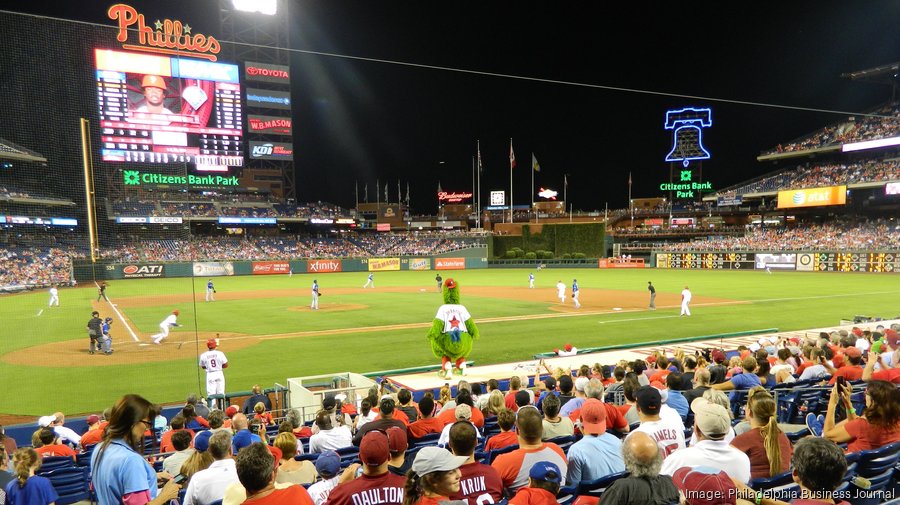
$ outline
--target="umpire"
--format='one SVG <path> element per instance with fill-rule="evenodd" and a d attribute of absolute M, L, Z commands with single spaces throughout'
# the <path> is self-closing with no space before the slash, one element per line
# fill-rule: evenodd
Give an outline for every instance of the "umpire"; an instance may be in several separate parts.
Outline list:
<path fill-rule="evenodd" d="M 100 346 L 100 342 L 102 338 L 102 329 L 103 320 L 99 316 L 99 312 L 93 310 L 92 317 L 87 324 L 87 328 L 90 339 L 89 354 L 95 354 L 95 349 Z"/>

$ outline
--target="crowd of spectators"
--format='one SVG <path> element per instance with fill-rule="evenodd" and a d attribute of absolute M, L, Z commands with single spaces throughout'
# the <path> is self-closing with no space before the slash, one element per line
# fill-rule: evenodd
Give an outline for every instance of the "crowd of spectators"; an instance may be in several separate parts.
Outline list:
<path fill-rule="evenodd" d="M 846 505 L 833 493 L 853 477 L 859 453 L 900 443 L 900 325 L 886 326 L 872 324 L 805 337 L 766 337 L 735 349 L 655 350 L 642 359 L 604 364 L 586 363 L 575 369 L 553 368 L 544 359 L 507 379 L 473 383 L 461 379 L 454 388 L 427 390 L 415 401 L 410 391 L 384 377 L 362 397 L 355 392 L 326 395 L 312 422 L 304 423 L 301 411 L 290 409 L 272 415 L 263 395 L 256 394 L 243 405 L 210 410 L 193 397 L 173 419 L 162 418 L 159 407 L 136 395 L 126 395 L 102 415 L 89 416 L 89 432 L 74 436 L 60 413 L 41 418 L 31 448 L 17 449 L 19 459 L 27 450 L 46 457 L 65 453 L 90 462 L 94 488 L 103 501 L 146 504 L 154 494 L 169 499 L 183 494 L 183 504 L 256 503 L 257 495 L 293 496 L 292 503 L 347 505 L 361 502 L 359 496 L 378 496 L 369 503 L 400 505 L 434 505 L 447 500 L 554 504 L 558 494 L 607 479 L 589 502 L 617 504 L 678 503 L 781 503 L 773 493 L 760 492 L 761 480 L 792 473 L 800 496 L 794 503 L 811 503 L 810 498 Z M 803 422 L 781 419 L 777 395 L 794 391 L 819 393 L 824 401 L 801 414 Z M 98 463 L 112 457 L 119 463 L 115 470 L 97 471 Z M 176 473 L 186 477 L 185 483 L 171 480 Z M 148 462 L 166 471 L 150 472 Z M 889 490 L 870 490 L 874 498 Z M 147 437 L 156 438 L 148 453 Z M 119 483 L 130 479 L 131 487 L 123 488 Z M 859 493 L 868 492 L 861 479 Z M 80 457 L 67 445 L 84 452 Z"/>
<path fill-rule="evenodd" d="M 788 169 L 773 175 L 767 176 L 730 190 L 729 193 L 741 194 L 774 192 L 791 189 L 809 188 L 860 183 L 896 181 L 900 180 L 900 160 L 894 159 L 870 159 L 849 163 L 809 163 Z"/>
<path fill-rule="evenodd" d="M 111 216 L 132 216 L 141 217 L 145 216 L 216 217 L 220 216 L 237 217 L 271 217 L 311 219 L 316 218 L 328 219 L 351 218 L 351 211 L 326 202 L 313 202 L 295 205 L 272 202 L 270 198 L 261 197 L 257 198 L 241 196 L 225 195 L 200 196 L 189 193 L 165 193 L 154 195 L 162 199 L 127 199 L 110 202 Z"/>
<path fill-rule="evenodd" d="M 68 199 L 53 197 L 42 194 L 38 191 L 30 189 L 20 188 L 5 185 L 0 187 L 0 200 L 21 199 L 38 199 L 60 201 L 69 201 Z"/>
<path fill-rule="evenodd" d="M 877 109 L 869 115 L 858 118 L 852 117 L 846 121 L 835 125 L 830 125 L 810 135 L 788 143 L 780 144 L 773 149 L 763 154 L 770 154 L 801 151 L 837 145 L 892 137 L 900 135 L 900 127 L 897 120 L 900 115 L 900 104 L 888 104 Z"/>
<path fill-rule="evenodd" d="M 72 269 L 72 257 L 80 255 L 76 251 L 52 247 L 0 247 L 0 290 L 17 290 L 52 286 L 50 285 L 67 286 L 73 284 Z"/>
<path fill-rule="evenodd" d="M 878 219 L 876 220 L 821 224 L 800 224 L 787 227 L 765 228 L 754 227 L 743 236 L 713 237 L 687 242 L 666 244 L 661 248 L 666 251 L 790 251 L 813 250 L 836 251 L 871 250 L 900 250 L 900 223 L 896 220 Z"/>

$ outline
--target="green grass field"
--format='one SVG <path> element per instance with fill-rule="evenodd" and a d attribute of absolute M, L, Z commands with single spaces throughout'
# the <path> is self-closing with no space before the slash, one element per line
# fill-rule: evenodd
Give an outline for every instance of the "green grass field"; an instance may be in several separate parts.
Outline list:
<path fill-rule="evenodd" d="M 483 333 L 469 358 L 479 364 L 524 360 L 569 342 L 581 348 L 653 341 L 773 327 L 786 330 L 826 326 L 858 314 L 892 317 L 899 315 L 896 300 L 900 287 L 896 275 L 709 271 L 552 269 L 537 273 L 536 291 L 520 296 L 527 285 L 528 270 L 492 269 L 441 273 L 445 278 L 452 276 L 461 283 L 462 299 Z M 424 336 L 441 300 L 434 283 L 435 272 L 376 272 L 377 290 L 361 290 L 367 273 L 317 274 L 323 294 L 320 305 L 356 306 L 353 310 L 313 312 L 307 309 L 313 275 L 237 277 L 215 278 L 220 298 L 238 295 L 238 299 L 209 303 L 184 301 L 194 290 L 201 301 L 206 279 L 158 279 L 113 281 L 107 293 L 113 303 L 119 304 L 144 341 L 171 309 L 180 308 L 182 328 L 175 329 L 165 349 L 174 349 L 173 342 L 189 340 L 188 348 L 206 350 L 194 343 L 196 331 L 268 335 L 301 332 L 297 337 L 258 340 L 243 349 L 229 350 L 228 338 L 221 345 L 231 365 L 226 371 L 227 390 L 245 390 L 255 383 L 270 385 L 290 377 L 348 371 L 365 372 L 437 363 Z M 120 356 L 87 355 L 86 325 L 97 290 L 93 286 L 61 290 L 62 307 L 48 310 L 46 291 L 0 297 L 0 320 L 4 326 L 0 375 L 9 392 L 0 398 L 0 414 L 43 415 L 56 410 L 75 413 L 100 411 L 124 393 L 136 392 L 156 402 L 179 402 L 190 392 L 203 392 L 203 374 L 196 364 L 196 354 L 173 353 L 168 360 L 141 361 L 139 348 L 122 326 L 114 325 L 113 334 Z M 608 290 L 632 291 L 646 301 L 646 280 L 652 280 L 661 296 L 676 296 L 687 283 L 696 297 L 692 318 L 678 318 L 678 307 L 616 312 L 595 307 L 575 316 L 553 310 L 557 278 L 569 284 L 578 277 L 585 306 Z M 510 295 L 497 297 L 467 295 L 467 287 L 500 287 Z M 422 323 L 423 327 L 385 328 L 380 331 L 352 331 L 359 328 Z M 128 306 L 131 299 L 154 296 L 153 306 Z M 19 358 L 26 352 L 31 364 L 12 364 L 11 351 Z M 131 363 L 97 365 L 105 359 L 121 360 L 131 355 Z M 704 297 L 736 301 L 703 306 Z M 297 290 L 290 296 L 265 296 L 277 290 Z M 76 341 L 78 350 L 65 351 L 66 341 Z M 542 314 L 549 317 L 517 320 L 513 318 Z M 324 330 L 347 330 L 339 334 L 316 334 Z M 115 315 L 105 303 L 102 316 Z M 243 292 L 263 298 L 239 298 Z"/>

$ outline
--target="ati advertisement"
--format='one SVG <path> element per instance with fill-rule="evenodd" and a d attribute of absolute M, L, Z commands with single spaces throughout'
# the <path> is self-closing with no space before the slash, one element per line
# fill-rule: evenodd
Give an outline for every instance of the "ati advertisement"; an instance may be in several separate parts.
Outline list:
<path fill-rule="evenodd" d="M 252 262 L 252 275 L 265 275 L 288 274 L 290 271 L 290 264 L 287 262 L 261 261 L 263 262 Z"/>
<path fill-rule="evenodd" d="M 164 265 L 160 264 L 150 264 L 146 265 L 126 265 L 122 267 L 122 277 L 126 279 L 135 278 L 159 278 L 165 276 Z"/>
<path fill-rule="evenodd" d="M 232 276 L 234 275 L 234 265 L 230 262 L 193 262 L 193 275 L 196 277 Z"/>
<path fill-rule="evenodd" d="M 342 272 L 342 264 L 341 260 L 309 260 L 307 263 L 307 273 L 329 273 Z"/>
<path fill-rule="evenodd" d="M 368 271 L 396 271 L 400 270 L 400 258 L 373 258 L 368 260 Z"/>
<path fill-rule="evenodd" d="M 465 258 L 435 258 L 435 270 L 458 270 L 465 269 Z"/>

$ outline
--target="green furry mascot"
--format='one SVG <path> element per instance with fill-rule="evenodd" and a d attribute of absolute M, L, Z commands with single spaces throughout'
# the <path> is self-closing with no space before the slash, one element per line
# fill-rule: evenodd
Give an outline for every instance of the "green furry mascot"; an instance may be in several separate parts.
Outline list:
<path fill-rule="evenodd" d="M 442 360 L 442 367 L 438 374 L 442 378 L 448 378 L 452 367 L 453 375 L 462 375 L 465 368 L 465 359 L 472 350 L 473 342 L 479 335 L 479 331 L 465 306 L 461 305 L 458 285 L 452 278 L 448 278 L 443 285 L 443 298 L 445 303 L 438 310 L 428 335 L 434 355 Z"/>

